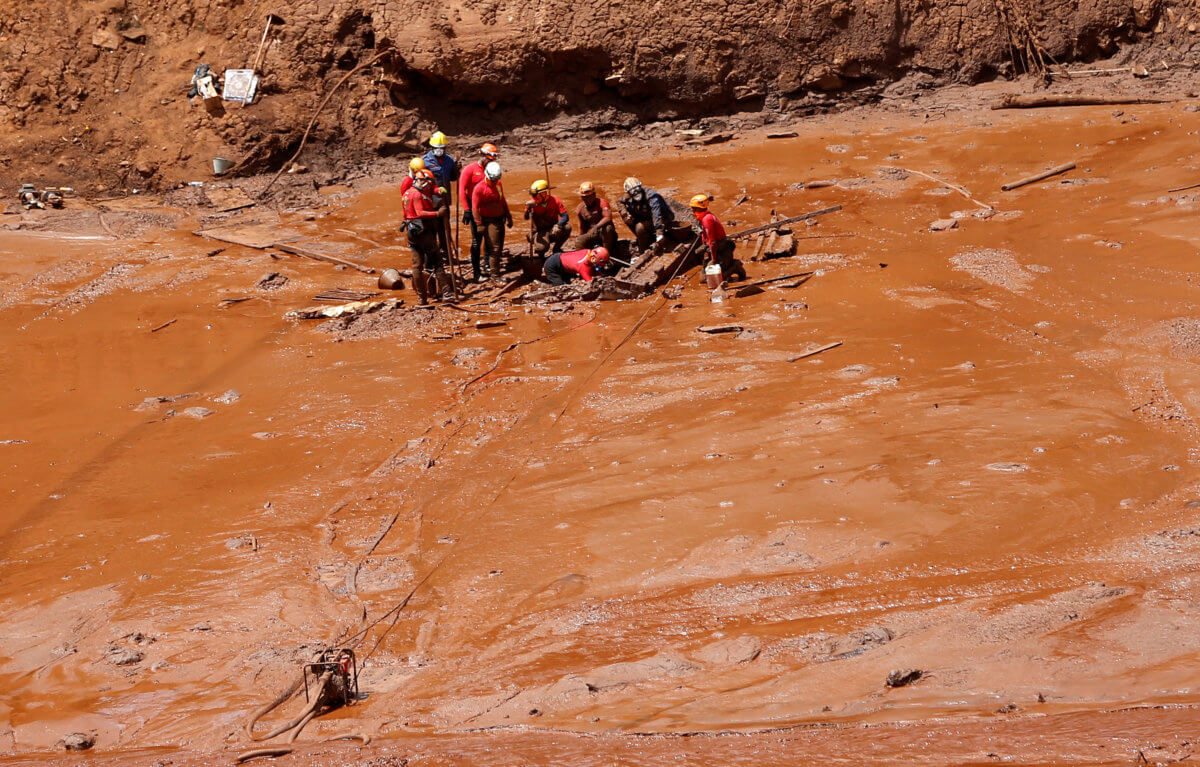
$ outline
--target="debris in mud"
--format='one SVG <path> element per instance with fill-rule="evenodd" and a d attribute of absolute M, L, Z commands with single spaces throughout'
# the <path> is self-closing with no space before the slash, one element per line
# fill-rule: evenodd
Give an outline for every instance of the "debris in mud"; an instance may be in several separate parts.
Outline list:
<path fill-rule="evenodd" d="M 96 743 L 97 737 L 95 733 L 76 732 L 67 735 L 57 742 L 56 746 L 68 751 L 82 751 L 91 749 Z"/>
<path fill-rule="evenodd" d="M 781 139 L 796 138 L 799 134 L 793 131 L 769 133 L 766 136 L 767 139 Z"/>
<path fill-rule="evenodd" d="M 836 341 L 818 347 L 807 349 L 799 354 L 788 358 L 788 362 L 795 362 L 799 360 L 807 358 L 838 347 L 842 345 L 843 341 Z"/>
<path fill-rule="evenodd" d="M 918 669 L 909 669 L 905 670 L 894 670 L 890 672 L 885 681 L 885 685 L 890 688 L 897 688 L 909 685 L 917 681 L 923 677 L 924 672 Z"/>
<path fill-rule="evenodd" d="M 319 307 L 310 307 L 288 312 L 283 316 L 288 319 L 330 319 L 368 314 L 384 310 L 393 310 L 404 304 L 403 299 L 387 299 L 378 301 L 353 301 L 348 303 L 331 306 Z"/>
<path fill-rule="evenodd" d="M 762 651 L 762 643 L 758 638 L 749 636 L 720 640 L 705 646 L 692 654 L 694 659 L 710 666 L 730 666 L 743 664 L 751 662 L 758 658 Z"/>
<path fill-rule="evenodd" d="M 117 666 L 124 666 L 133 665 L 141 662 L 144 658 L 144 653 L 138 650 L 131 648 L 124 648 L 113 645 L 108 648 L 106 655 L 107 660 Z"/>
<path fill-rule="evenodd" d="M 289 281 L 288 277 L 278 272 L 270 272 L 258 280 L 255 287 L 261 290 L 276 290 L 282 288 Z"/>
<path fill-rule="evenodd" d="M 930 223 L 929 229 L 934 232 L 951 230 L 958 227 L 958 220 L 954 218 L 946 218 L 944 219 L 938 219 Z"/>
<path fill-rule="evenodd" d="M 151 333 L 156 333 L 172 325 L 177 322 L 177 317 L 170 320 L 159 325 L 155 327 L 150 330 Z"/>
<path fill-rule="evenodd" d="M 997 709 L 995 713 L 1004 714 L 1010 714 L 1022 711 L 1021 707 L 1014 703 L 1009 703 Z"/>
<path fill-rule="evenodd" d="M 213 410 L 200 406 L 194 406 L 185 409 L 180 413 L 181 415 L 199 420 L 206 418 L 214 414 Z"/>
<path fill-rule="evenodd" d="M 739 333 L 745 329 L 742 326 L 734 324 L 722 324 L 718 325 L 697 326 L 697 331 L 703 333 L 710 334 Z"/>
<path fill-rule="evenodd" d="M 232 404 L 238 401 L 242 395 L 237 389 L 230 389 L 217 397 L 215 397 L 212 401 L 222 404 Z"/>
<path fill-rule="evenodd" d="M 1028 465 L 1012 462 L 996 462 L 985 466 L 986 470 L 1011 473 L 1017 473 L 1026 471 L 1029 469 Z"/>
<path fill-rule="evenodd" d="M 477 329 L 487 329 L 506 326 L 508 321 L 500 320 L 479 320 L 474 323 L 474 327 Z"/>
<path fill-rule="evenodd" d="M 325 291 L 315 296 L 313 300 L 322 302 L 335 303 L 345 303 L 350 302 L 365 301 L 379 295 L 378 291 L 366 292 L 337 288 Z"/>
<path fill-rule="evenodd" d="M 1043 172 L 1026 177 L 1013 182 L 1006 183 L 1001 186 L 1002 191 L 1010 191 L 1066 172 L 1076 168 L 1076 162 L 1068 162 L 1055 167 Z"/>
<path fill-rule="evenodd" d="M 199 396 L 199 392 L 191 392 L 178 395 L 149 397 L 145 398 L 142 403 L 135 407 L 135 411 L 144 411 L 152 409 L 161 404 L 170 403 L 189 398 Z"/>

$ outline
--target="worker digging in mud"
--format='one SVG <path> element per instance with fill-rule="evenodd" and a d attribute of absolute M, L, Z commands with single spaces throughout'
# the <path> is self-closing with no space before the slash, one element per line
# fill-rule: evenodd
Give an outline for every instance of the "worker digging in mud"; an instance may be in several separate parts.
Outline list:
<path fill-rule="evenodd" d="M 524 218 L 530 221 L 530 231 L 531 255 L 526 257 L 523 265 L 526 276 L 530 279 L 535 279 L 541 274 L 545 258 L 552 253 L 561 252 L 564 244 L 571 235 L 569 216 L 565 205 L 560 198 L 551 194 L 548 181 L 539 178 L 530 187 L 531 200 L 527 201 L 525 207 Z"/>
<path fill-rule="evenodd" d="M 727 281 L 745 279 L 746 273 L 742 262 L 734 257 L 735 243 L 726 236 L 724 226 L 709 209 L 709 204 L 713 198 L 706 194 L 698 194 L 691 198 L 689 205 L 702 230 L 700 247 L 698 252 L 704 263 L 718 264 L 722 271 L 722 278 Z M 701 282 L 706 278 L 701 270 Z"/>
<path fill-rule="evenodd" d="M 576 215 L 579 221 L 580 234 L 576 239 L 576 246 L 582 248 L 591 248 L 603 245 L 610 253 L 616 249 L 617 235 L 609 202 L 597 194 L 593 182 L 582 182 L 578 191 L 582 201 L 576 209 Z"/>
<path fill-rule="evenodd" d="M 595 248 L 555 253 L 547 259 L 544 269 L 544 278 L 552 286 L 563 286 L 577 277 L 586 282 L 592 281 L 609 262 L 609 251 L 604 246 Z"/>
<path fill-rule="evenodd" d="M 488 262 L 481 263 L 481 252 L 483 244 L 484 234 L 473 207 L 472 195 L 476 186 L 484 180 L 486 166 L 497 161 L 498 151 L 494 144 L 484 143 L 480 150 L 480 159 L 463 168 L 460 176 L 458 192 L 463 209 L 462 223 L 471 227 L 472 239 L 470 253 L 474 282 L 482 282 L 490 272 Z"/>
<path fill-rule="evenodd" d="M 483 256 L 485 256 L 492 282 L 497 284 L 502 278 L 502 260 L 504 252 L 505 229 L 513 227 L 513 219 L 509 209 L 501 181 L 502 170 L 498 162 L 493 161 L 486 164 L 483 180 L 475 184 L 471 194 L 471 210 L 475 227 L 482 240 Z"/>
<path fill-rule="evenodd" d="M 405 222 L 404 226 L 412 253 L 412 279 L 420 305 L 428 304 L 430 274 L 443 301 L 453 300 L 449 277 L 445 270 L 443 254 L 439 247 L 438 231 L 444 228 L 444 221 L 449 216 L 448 207 L 437 208 L 432 197 L 437 180 L 432 172 L 423 169 L 417 172 L 412 187 L 404 193 L 403 204 Z"/>
<path fill-rule="evenodd" d="M 624 196 L 618 201 L 618 210 L 623 220 L 635 237 L 638 250 L 643 254 L 651 250 L 656 254 L 661 252 L 668 234 L 674 239 L 675 221 L 674 214 L 664 198 L 655 190 L 645 188 L 637 178 L 631 177 L 624 181 Z"/>

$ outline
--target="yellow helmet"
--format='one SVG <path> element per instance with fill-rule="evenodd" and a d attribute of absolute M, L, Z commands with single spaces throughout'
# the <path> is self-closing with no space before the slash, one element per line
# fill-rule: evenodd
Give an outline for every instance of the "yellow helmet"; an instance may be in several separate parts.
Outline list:
<path fill-rule="evenodd" d="M 448 144 L 448 140 L 443 132 L 439 131 L 433 134 L 429 140 L 429 145 L 432 147 L 444 147 Z"/>
<path fill-rule="evenodd" d="M 424 170 L 426 166 L 422 158 L 416 157 L 409 162 L 409 170 L 414 173 L 421 170 Z"/>
<path fill-rule="evenodd" d="M 544 192 L 548 192 L 550 188 L 548 181 L 544 179 L 538 179 L 531 185 L 530 190 L 531 195 L 535 196 L 535 197 Z"/>
<path fill-rule="evenodd" d="M 712 196 L 705 194 L 699 194 L 692 197 L 688 206 L 693 209 L 703 210 L 707 210 L 709 206 L 709 202 L 713 199 Z"/>
<path fill-rule="evenodd" d="M 589 181 L 584 181 L 580 186 L 578 192 L 581 196 L 586 196 L 595 194 L 595 188 L 593 183 Z"/>

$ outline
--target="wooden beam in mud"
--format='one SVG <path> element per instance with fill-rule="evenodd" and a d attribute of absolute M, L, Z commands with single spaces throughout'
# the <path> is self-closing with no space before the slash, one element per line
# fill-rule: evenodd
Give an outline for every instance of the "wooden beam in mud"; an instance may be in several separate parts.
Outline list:
<path fill-rule="evenodd" d="M 992 110 L 1027 108 L 1076 106 L 1095 106 L 1170 103 L 1180 99 L 1127 96 L 1114 96 L 1071 94 L 1007 94 L 991 106 Z"/>
<path fill-rule="evenodd" d="M 822 215 L 838 211 L 843 207 L 839 204 L 830 207 L 793 217 L 771 222 L 763 225 L 737 232 L 727 236 L 733 240 L 742 239 L 766 231 L 800 221 L 816 218 Z"/>
<path fill-rule="evenodd" d="M 367 274 L 375 274 L 377 270 L 350 261 L 292 245 L 285 243 L 276 243 L 274 247 L 287 253 L 312 259 L 319 260 L 339 265 L 346 266 Z"/>
<path fill-rule="evenodd" d="M 1023 178 L 1016 181 L 1004 184 L 1001 188 L 1004 191 L 1010 191 L 1066 172 L 1075 168 L 1076 166 L 1075 162 L 1068 162 L 1050 169 L 1046 171 Z"/>

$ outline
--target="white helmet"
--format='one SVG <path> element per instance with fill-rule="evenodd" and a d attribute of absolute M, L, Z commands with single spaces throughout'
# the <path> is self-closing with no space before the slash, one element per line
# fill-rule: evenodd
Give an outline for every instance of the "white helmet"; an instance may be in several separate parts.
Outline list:
<path fill-rule="evenodd" d="M 502 175 L 502 170 L 498 162 L 492 161 L 485 166 L 485 175 L 488 180 L 494 181 L 500 179 Z"/>
<path fill-rule="evenodd" d="M 628 177 L 624 182 L 624 191 L 627 193 L 631 193 L 641 188 L 642 186 L 641 182 L 636 177 Z"/>

